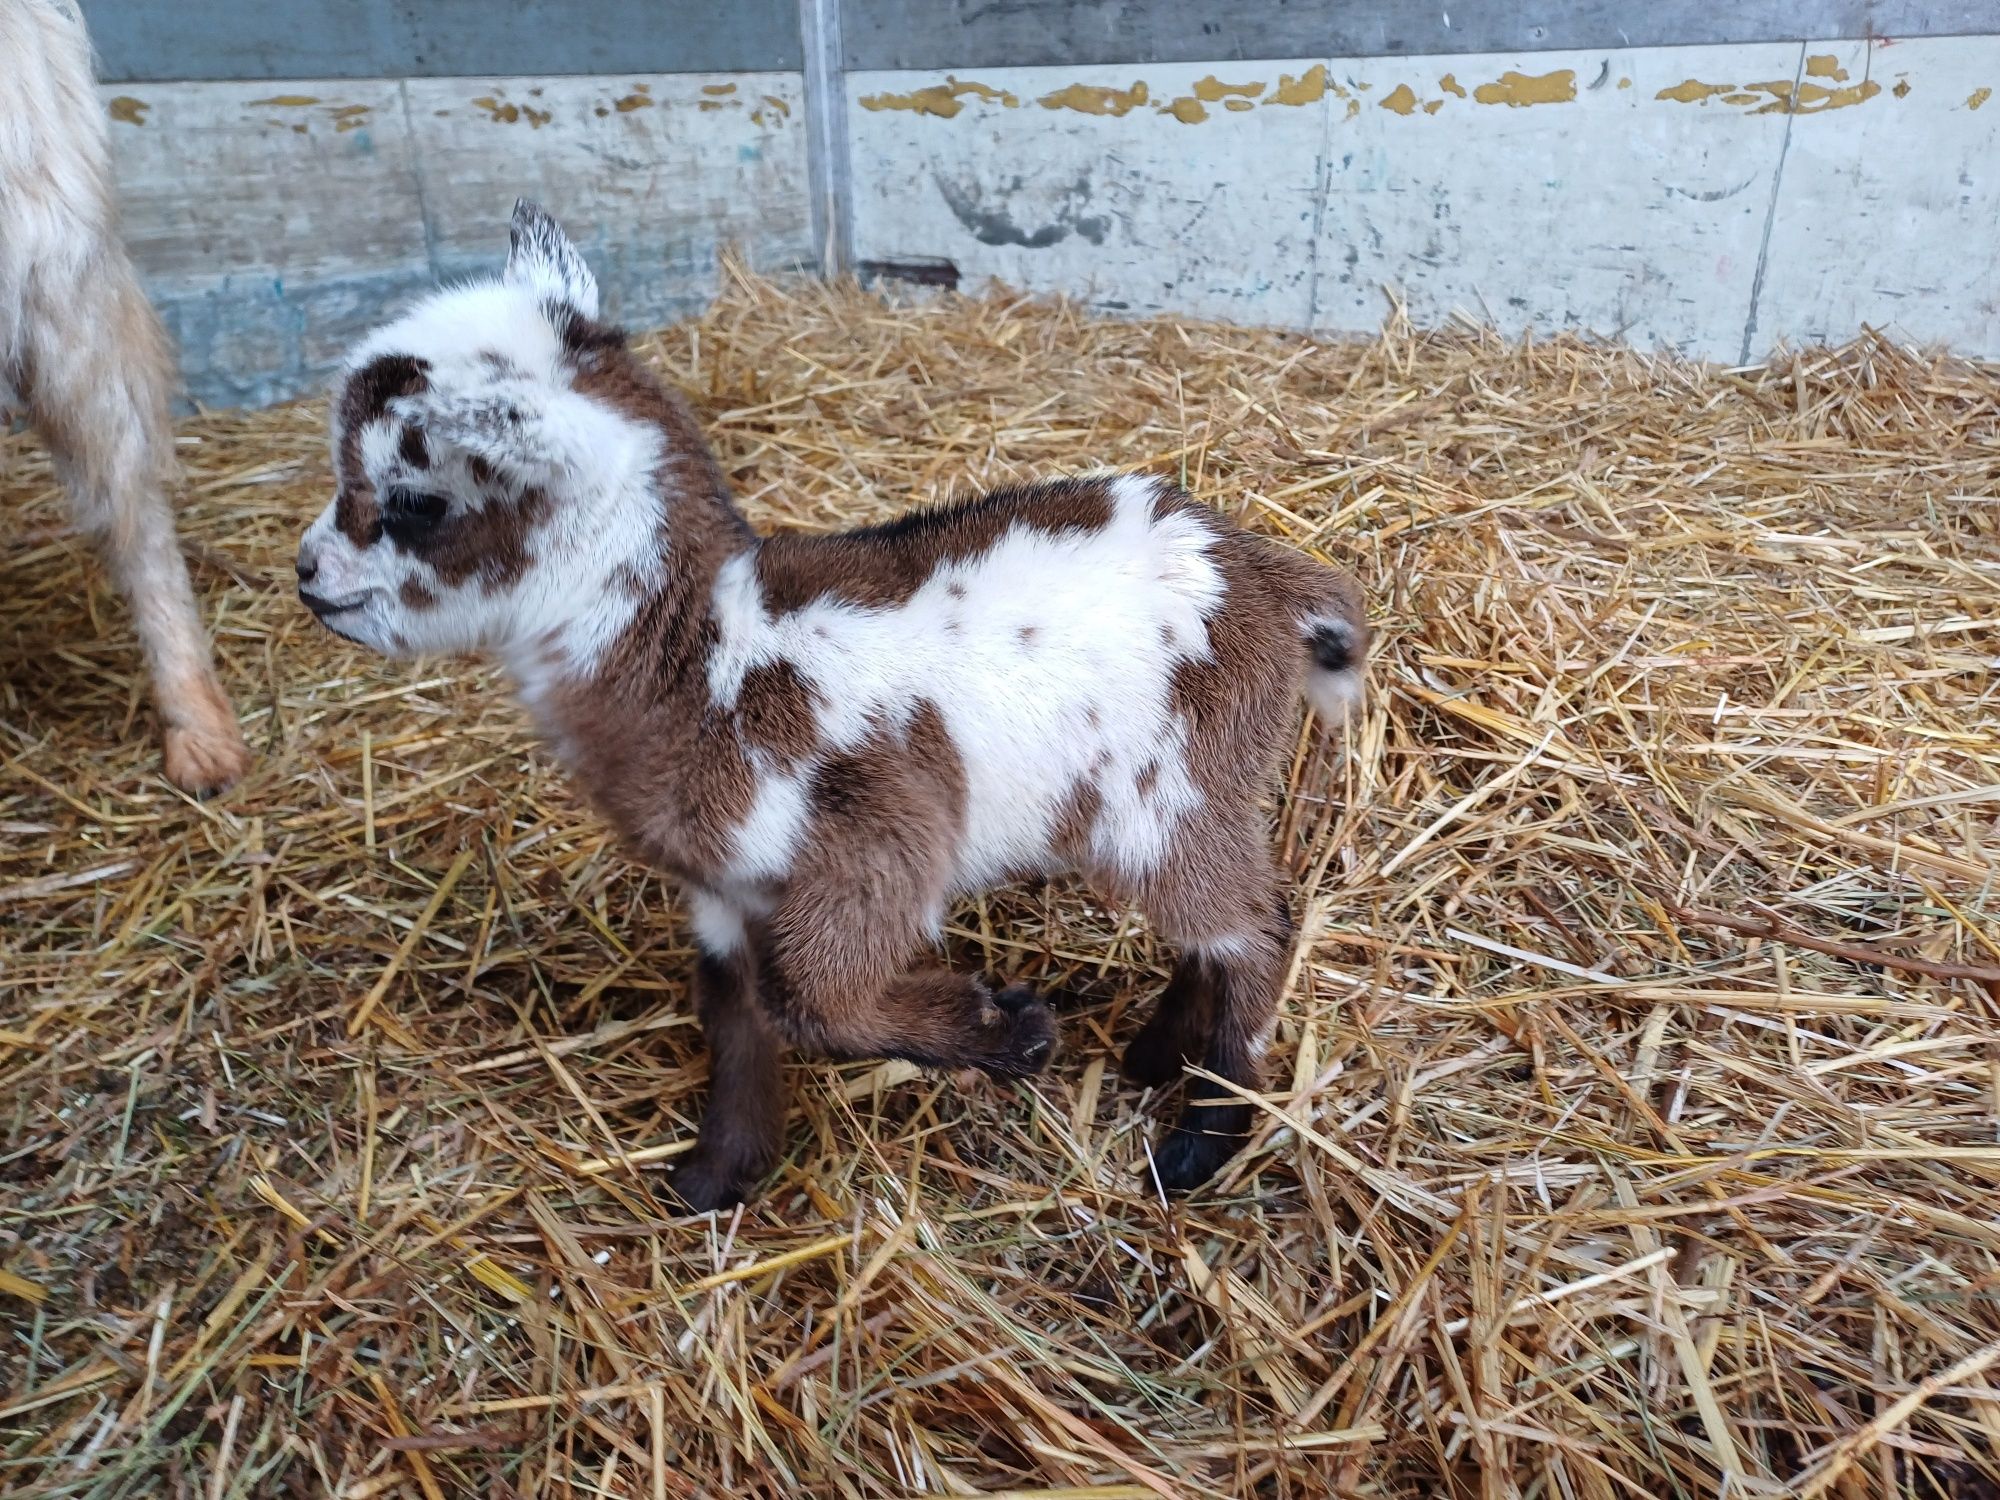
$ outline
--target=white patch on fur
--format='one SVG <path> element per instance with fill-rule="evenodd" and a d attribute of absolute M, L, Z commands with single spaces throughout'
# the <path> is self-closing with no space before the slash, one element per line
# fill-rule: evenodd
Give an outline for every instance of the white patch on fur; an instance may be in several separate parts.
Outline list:
<path fill-rule="evenodd" d="M 698 888 L 691 888 L 686 892 L 690 924 L 701 947 L 709 953 L 719 957 L 728 956 L 742 947 L 747 937 L 743 914 L 733 903 L 711 892 Z"/>
<path fill-rule="evenodd" d="M 1098 859 L 1135 875 L 1157 863 L 1181 820 L 1202 800 L 1186 769 L 1187 727 L 1172 710 L 1170 685 L 1179 662 L 1208 655 L 1207 619 L 1223 601 L 1224 581 L 1208 554 L 1214 535 L 1197 513 L 1180 511 L 1155 519 L 1158 481 L 1121 475 L 1111 483 L 1112 518 L 1101 531 L 1055 533 L 1017 523 L 981 555 L 941 566 L 902 606 L 873 609 L 826 597 L 778 617 L 768 612 L 748 558 L 735 560 L 718 574 L 714 602 L 720 637 L 707 668 L 717 703 L 732 704 L 746 674 L 760 664 L 784 660 L 817 689 L 820 734 L 830 750 L 852 749 L 884 729 L 901 729 L 928 702 L 940 713 L 964 766 L 967 786 L 964 830 L 951 879 L 956 890 L 982 889 L 1016 872 L 1055 867 L 1050 842 L 1061 807 L 1080 786 L 1095 786 L 1102 803 L 1092 845 Z"/>
<path fill-rule="evenodd" d="M 718 626 L 719 639 L 705 666 L 711 696 L 719 705 L 732 707 L 750 670 L 771 656 L 759 654 L 768 647 L 768 623 L 754 570 L 755 552 L 746 551 L 726 560 L 718 571 L 713 590 L 713 610 Z"/>
<path fill-rule="evenodd" d="M 1189 952 L 1205 957 L 1226 960 L 1240 960 L 1248 956 L 1252 950 L 1253 939 L 1240 934 L 1214 937 L 1189 945 Z"/>
<path fill-rule="evenodd" d="M 752 883 L 778 880 L 787 873 L 804 834 L 811 809 L 806 781 L 800 776 L 760 768 L 752 804 L 742 823 L 734 830 L 734 856 L 729 870 L 733 879 Z"/>

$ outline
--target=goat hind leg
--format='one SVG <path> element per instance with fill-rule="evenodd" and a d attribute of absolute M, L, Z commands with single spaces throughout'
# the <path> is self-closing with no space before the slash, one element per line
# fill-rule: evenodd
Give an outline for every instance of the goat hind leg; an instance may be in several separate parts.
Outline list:
<path fill-rule="evenodd" d="M 164 486 L 174 469 L 167 409 L 170 363 L 165 334 L 114 240 L 88 273 L 68 285 L 30 297 L 24 310 L 25 392 L 31 417 L 52 450 L 79 528 L 92 538 L 133 614 L 163 726 L 166 775 L 176 784 L 196 794 L 221 790 L 246 771 L 250 756 L 215 670 L 177 538 Z"/>
<path fill-rule="evenodd" d="M 1276 1011 L 1294 936 L 1289 910 L 1268 857 L 1247 843 L 1231 879 L 1197 889 L 1153 893 L 1147 907 L 1185 950 L 1157 1010 L 1127 1051 L 1126 1072 L 1144 1082 L 1161 1083 L 1185 1060 L 1240 1088 L 1255 1089 L 1261 1081 L 1263 1052 Z M 1155 1153 L 1155 1169 L 1168 1191 L 1187 1191 L 1212 1177 L 1245 1143 L 1253 1122 L 1254 1108 L 1231 1090 L 1207 1078 L 1190 1079 L 1179 1114 Z"/>

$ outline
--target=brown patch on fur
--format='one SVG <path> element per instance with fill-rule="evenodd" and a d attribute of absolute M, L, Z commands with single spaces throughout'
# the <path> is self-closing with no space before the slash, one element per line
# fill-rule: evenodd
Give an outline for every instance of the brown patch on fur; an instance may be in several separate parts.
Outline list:
<path fill-rule="evenodd" d="M 434 527 L 409 541 L 398 543 L 399 549 L 428 564 L 442 584 L 452 588 L 476 579 L 488 593 L 511 587 L 525 573 L 532 560 L 527 541 L 549 515 L 553 505 L 547 493 L 531 487 L 513 498 L 489 497 L 486 504 L 475 510 L 453 510 Z"/>
<path fill-rule="evenodd" d="M 663 439 L 658 485 L 670 502 L 669 529 L 693 551 L 704 553 L 720 540 L 737 548 L 754 536 L 731 503 L 727 480 L 714 459 L 691 406 L 681 394 L 661 382 L 628 347 L 623 330 L 566 311 L 558 330 L 571 363 L 573 388 L 633 421 L 656 429 Z"/>
<path fill-rule="evenodd" d="M 707 885 L 723 881 L 733 854 L 733 832 L 750 810 L 756 785 L 747 741 L 765 735 L 775 744 L 799 744 L 798 722 L 767 700 L 749 737 L 740 713 L 718 713 L 709 695 L 705 665 L 717 639 L 711 608 L 715 575 L 726 560 L 754 543 L 754 535 L 730 502 L 727 485 L 685 400 L 659 382 L 626 346 L 623 332 L 572 313 L 564 313 L 559 327 L 577 390 L 660 432 L 662 455 L 654 480 L 664 503 L 662 582 L 652 587 L 636 575 L 613 581 L 637 594 L 640 608 L 630 628 L 611 646 L 593 679 L 568 682 L 553 695 L 548 708 L 570 746 L 579 778 L 599 810 L 641 855 L 659 867 Z"/>
<path fill-rule="evenodd" d="M 1037 628 L 1031 625 L 1025 625 L 1020 627 L 1017 633 L 1017 639 L 1024 649 L 1031 647 L 1037 638 L 1038 633 Z"/>
<path fill-rule="evenodd" d="M 905 731 L 907 758 L 930 774 L 934 788 L 944 796 L 947 822 L 956 831 L 962 831 L 968 787 L 962 757 L 950 734 L 941 710 L 933 702 L 925 701 L 918 706 Z"/>
<path fill-rule="evenodd" d="M 420 580 L 412 578 L 404 581 L 399 590 L 398 597 L 404 607 L 413 611 L 423 611 L 435 607 L 439 601 L 439 596 Z"/>
<path fill-rule="evenodd" d="M 644 602 L 632 627 L 613 645 L 595 676 L 564 682 L 552 695 L 548 709 L 571 747 L 572 763 L 590 800 L 632 848 L 656 867 L 701 885 L 722 882 L 733 854 L 733 832 L 751 808 L 756 783 L 735 716 L 715 713 L 708 693 L 705 664 L 714 639 L 712 621 L 689 618 L 683 591 L 669 588 Z"/>
<path fill-rule="evenodd" d="M 797 762 L 810 754 L 819 742 L 815 691 L 787 660 L 757 665 L 745 674 L 734 708 L 745 744 L 787 762 Z"/>
<path fill-rule="evenodd" d="M 399 442 L 399 455 L 407 465 L 418 470 L 428 470 L 431 462 L 430 454 L 423 434 L 418 428 L 405 426 Z"/>
<path fill-rule="evenodd" d="M 962 829 L 967 786 L 962 760 L 936 705 L 925 701 L 918 709 L 901 735 L 884 730 L 855 751 L 827 759 L 814 775 L 810 793 L 816 818 L 815 839 L 823 831 L 857 835 L 876 827 L 869 843 L 901 838 L 893 829 L 929 828 L 942 838 L 941 848 L 953 848 Z M 870 867 L 864 861 L 855 866 L 854 875 L 864 875 Z"/>
<path fill-rule="evenodd" d="M 1058 807 L 1052 826 L 1050 841 L 1052 848 L 1067 861 L 1080 867 L 1089 864 L 1093 831 L 1102 807 L 1102 794 L 1094 782 L 1080 781 Z"/>
<path fill-rule="evenodd" d="M 339 438 L 336 462 L 337 493 L 335 507 L 335 525 L 356 547 L 367 547 L 380 537 L 380 508 L 362 458 L 362 435 L 369 424 L 385 416 L 391 400 L 421 394 L 429 385 L 429 362 L 402 354 L 389 354 L 378 357 L 348 376 L 341 389 L 336 408 Z"/>
<path fill-rule="evenodd" d="M 783 614 L 830 595 L 864 607 L 892 607 L 906 602 L 946 564 L 977 558 L 990 550 L 1006 532 L 1018 525 L 1052 534 L 1096 532 L 1109 524 L 1114 510 L 1109 481 L 1069 479 L 999 491 L 966 501 L 913 512 L 883 525 L 830 535 L 781 534 L 767 539 L 757 558 L 757 576 L 769 609 Z M 955 599 L 964 597 L 964 588 L 952 582 L 946 589 Z"/>
<path fill-rule="evenodd" d="M 1223 605 L 1207 619 L 1208 653 L 1184 659 L 1175 667 L 1170 702 L 1187 726 L 1189 773 L 1207 797 L 1249 814 L 1256 794 L 1268 784 L 1292 723 L 1310 657 L 1302 623 L 1306 614 L 1342 614 L 1353 600 L 1358 618 L 1358 592 L 1347 576 L 1292 550 L 1232 527 L 1218 527 L 1208 557 L 1221 573 L 1225 589 Z M 1366 623 L 1357 623 L 1358 638 L 1366 643 Z"/>

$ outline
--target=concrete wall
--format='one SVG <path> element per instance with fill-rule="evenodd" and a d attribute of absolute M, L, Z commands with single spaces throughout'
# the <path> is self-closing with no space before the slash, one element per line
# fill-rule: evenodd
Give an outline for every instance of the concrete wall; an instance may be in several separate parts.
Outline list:
<path fill-rule="evenodd" d="M 400 304 L 444 279 L 497 269 L 505 253 L 507 219 L 516 195 L 535 196 L 563 219 L 597 269 L 608 314 L 636 325 L 658 324 L 700 308 L 714 292 L 720 250 L 734 243 L 753 263 L 776 268 L 815 261 L 796 0 L 744 0 L 725 8 L 693 0 L 530 0 L 503 8 L 471 0 L 344 0 L 340 6 L 298 6 L 231 0 L 82 0 L 99 56 L 100 93 L 110 117 L 125 234 L 153 299 L 179 343 L 190 393 L 207 404 L 260 404 L 319 388 L 350 342 Z"/>
<path fill-rule="evenodd" d="M 496 270 L 505 257 L 507 218 L 516 195 L 534 196 L 561 217 L 593 262 L 610 316 L 644 327 L 700 308 L 713 293 L 719 249 L 732 241 L 757 265 L 786 266 L 811 258 L 800 74 L 788 72 L 464 79 L 334 80 L 106 85 L 125 233 L 152 297 L 178 341 L 191 394 L 207 404 L 261 404 L 318 387 L 350 342 L 400 303 L 445 279 Z"/>
<path fill-rule="evenodd" d="M 949 264 L 959 276 L 1076 293 L 1105 309 L 1187 311 L 1236 321 L 1362 332 L 1378 327 L 1393 290 L 1420 325 L 1465 313 L 1513 331 L 1577 328 L 1730 363 L 1762 356 L 1775 340 L 1846 339 L 1865 324 L 2000 357 L 2000 105 L 1985 107 L 2000 78 L 2000 37 L 1962 36 L 1895 41 L 1785 42 L 1359 58 L 1294 56 L 1240 62 L 850 72 L 847 78 L 855 256 L 863 262 Z"/>
<path fill-rule="evenodd" d="M 1761 356 L 1775 339 L 1845 339 L 1866 323 L 2000 357 L 2000 277 L 1990 245 L 2000 216 L 2000 4 L 1993 0 L 1673 0 L 1453 7 L 1417 0 L 744 0 L 725 8 L 693 0 L 365 0 L 304 8 L 236 0 L 82 0 L 99 49 L 128 237 L 201 401 L 256 404 L 317 388 L 352 337 L 435 280 L 493 267 L 515 194 L 539 195 L 587 246 L 614 315 L 639 325 L 690 312 L 710 297 L 724 244 L 771 269 L 832 259 L 864 272 L 1070 292 L 1108 311 L 1173 310 L 1257 323 L 1365 333 L 1379 324 L 1392 290 L 1421 324 L 1463 312 L 1513 331 L 1579 328 L 1732 363 Z"/>

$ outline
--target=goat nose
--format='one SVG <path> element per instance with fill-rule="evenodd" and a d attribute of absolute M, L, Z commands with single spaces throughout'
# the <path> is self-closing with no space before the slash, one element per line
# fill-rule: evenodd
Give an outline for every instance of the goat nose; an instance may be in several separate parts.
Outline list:
<path fill-rule="evenodd" d="M 295 568 L 299 584 L 304 585 L 310 583 L 316 575 L 318 570 L 317 561 L 302 549 L 297 558 Z"/>

